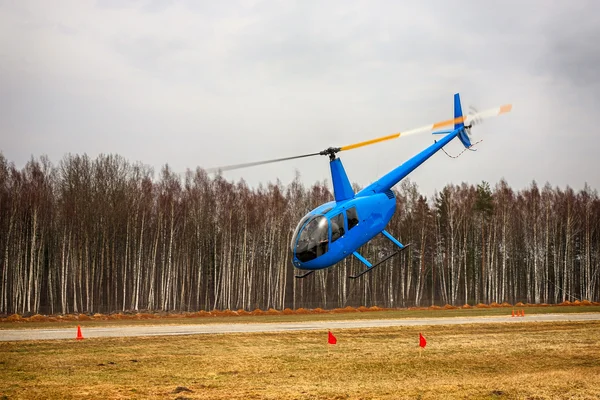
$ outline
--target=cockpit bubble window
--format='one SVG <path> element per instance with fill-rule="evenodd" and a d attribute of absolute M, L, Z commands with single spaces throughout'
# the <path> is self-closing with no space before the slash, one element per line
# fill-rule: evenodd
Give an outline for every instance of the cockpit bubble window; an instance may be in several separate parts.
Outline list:
<path fill-rule="evenodd" d="M 292 243 L 295 244 L 295 256 L 302 262 L 306 262 L 316 258 L 324 254 L 328 251 L 328 246 L 329 242 L 328 238 L 329 234 L 329 226 L 328 219 L 322 215 L 317 215 L 308 220 L 300 229 L 298 238 L 294 237 Z"/>
<path fill-rule="evenodd" d="M 354 226 L 358 225 L 359 221 L 359 219 L 357 213 L 356 207 L 351 207 L 346 210 L 348 226 L 348 230 L 352 229 Z"/>
<path fill-rule="evenodd" d="M 292 236 L 291 247 L 292 252 L 294 252 L 297 237 L 298 237 L 299 230 L 303 227 L 307 220 L 314 216 L 309 214 L 305 216 L 304 216 L 298 224 Z"/>
<path fill-rule="evenodd" d="M 331 220 L 332 234 L 331 241 L 332 243 L 344 235 L 345 232 L 344 227 L 344 217 L 343 212 L 332 217 Z"/>

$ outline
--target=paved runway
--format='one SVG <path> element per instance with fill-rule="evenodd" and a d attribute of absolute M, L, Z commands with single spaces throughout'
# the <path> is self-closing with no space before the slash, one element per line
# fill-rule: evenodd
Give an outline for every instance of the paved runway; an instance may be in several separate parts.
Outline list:
<path fill-rule="evenodd" d="M 534 314 L 523 317 L 498 316 L 490 317 L 463 317 L 407 319 L 312 321 L 305 322 L 265 323 L 251 323 L 180 325 L 126 326 L 97 327 L 82 328 L 84 338 L 154 336 L 242 333 L 290 331 L 375 328 L 405 326 L 448 325 L 490 323 L 513 323 L 567 321 L 600 321 L 600 313 L 574 313 L 572 314 Z M 77 330 L 73 328 L 59 328 L 57 329 L 20 329 L 0 330 L 0 341 L 46 340 L 65 339 L 75 339 Z"/>

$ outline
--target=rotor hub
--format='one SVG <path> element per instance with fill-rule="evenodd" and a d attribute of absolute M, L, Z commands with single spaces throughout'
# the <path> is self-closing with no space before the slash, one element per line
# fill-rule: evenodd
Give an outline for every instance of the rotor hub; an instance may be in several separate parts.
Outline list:
<path fill-rule="evenodd" d="M 334 148 L 335 147 L 330 147 L 324 150 L 319 153 L 321 155 L 328 155 L 330 160 L 331 161 L 335 160 L 336 156 L 334 155 L 338 152 L 342 150 L 341 149 L 340 147 Z"/>

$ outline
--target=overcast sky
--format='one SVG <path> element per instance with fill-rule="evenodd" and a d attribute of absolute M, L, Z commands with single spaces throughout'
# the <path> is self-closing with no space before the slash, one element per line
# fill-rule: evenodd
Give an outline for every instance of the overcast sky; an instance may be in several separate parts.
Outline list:
<path fill-rule="evenodd" d="M 600 105 L 600 2 L 594 1 L 234 1 L 84 1 L 0 1 L 0 151 L 20 168 L 31 158 L 46 154 L 55 165 L 68 153 L 90 155 L 112 153 L 153 166 L 157 172 L 167 162 L 175 172 L 315 152 L 331 146 L 341 146 L 451 118 L 453 93 L 460 92 L 465 110 L 471 105 L 481 110 L 512 102 L 513 112 L 487 121 L 474 132 L 474 141 L 482 139 L 477 152 L 467 152 L 455 160 L 440 152 L 409 176 L 427 196 L 449 183 L 497 183 L 503 176 L 514 189 L 526 188 L 532 181 L 580 190 L 586 181 L 593 189 L 600 189 L 600 133 L 596 128 Z M 432 143 L 433 136 L 425 134 L 340 153 L 351 181 L 365 186 Z M 305 185 L 330 178 L 327 157 L 315 157 L 224 173 L 227 180 L 243 179 L 253 186 L 278 180 L 287 185 L 298 170 Z M 458 141 L 446 147 L 449 154 L 458 154 L 462 148 Z"/>

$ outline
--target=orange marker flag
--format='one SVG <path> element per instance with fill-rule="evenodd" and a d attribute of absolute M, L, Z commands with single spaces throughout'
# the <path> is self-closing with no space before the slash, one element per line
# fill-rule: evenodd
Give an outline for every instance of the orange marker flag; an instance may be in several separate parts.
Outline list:
<path fill-rule="evenodd" d="M 333 344 L 334 346 L 337 342 L 337 340 L 335 336 L 329 331 L 328 334 L 328 344 Z"/>
<path fill-rule="evenodd" d="M 85 338 L 83 338 L 80 326 L 78 324 L 77 329 L 77 333 L 76 340 L 82 340 Z"/>
<path fill-rule="evenodd" d="M 426 339 L 421 335 L 423 334 L 419 333 L 419 345 L 421 348 L 425 348 L 426 344 Z"/>

